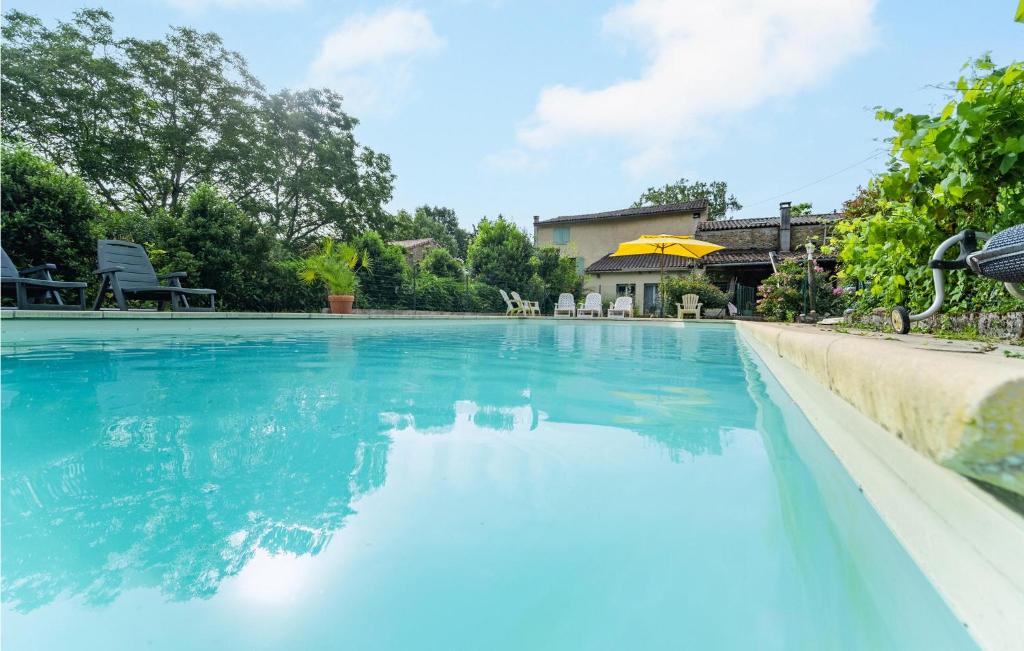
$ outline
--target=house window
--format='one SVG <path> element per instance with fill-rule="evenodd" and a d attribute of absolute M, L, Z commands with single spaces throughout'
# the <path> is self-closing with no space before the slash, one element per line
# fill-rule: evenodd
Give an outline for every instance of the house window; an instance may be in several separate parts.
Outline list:
<path fill-rule="evenodd" d="M 633 296 L 635 290 L 634 285 L 630 283 L 631 284 L 616 284 L 616 297 L 625 296 Z"/>
<path fill-rule="evenodd" d="M 585 266 L 585 262 L 583 257 L 576 257 L 575 260 L 576 266 L 576 270 L 577 274 L 582 276 L 584 274 Z"/>
<path fill-rule="evenodd" d="M 555 227 L 553 235 L 553 243 L 557 245 L 564 245 L 569 243 L 570 235 L 570 229 L 567 227 Z"/>

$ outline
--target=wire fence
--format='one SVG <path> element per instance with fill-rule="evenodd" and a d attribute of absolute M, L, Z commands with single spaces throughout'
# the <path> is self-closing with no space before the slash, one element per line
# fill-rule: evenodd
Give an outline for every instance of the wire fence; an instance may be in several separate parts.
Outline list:
<path fill-rule="evenodd" d="M 472 279 L 467 274 L 460 278 L 439 277 L 423 273 L 417 269 L 407 273 L 391 273 L 375 271 L 361 275 L 359 288 L 356 295 L 356 307 L 363 309 L 438 311 L 446 312 L 470 312 L 485 313 L 504 312 L 505 306 L 498 289 Z"/>
<path fill-rule="evenodd" d="M 483 313 L 504 313 L 507 307 L 498 289 L 516 290 L 524 299 L 539 302 L 543 314 L 552 313 L 558 297 L 540 288 L 527 289 L 512 287 L 495 287 L 474 279 L 467 273 L 458 278 L 438 277 L 415 268 L 408 272 L 384 272 L 377 270 L 360 275 L 360 282 L 356 297 L 355 307 L 359 309 L 404 310 Z"/>

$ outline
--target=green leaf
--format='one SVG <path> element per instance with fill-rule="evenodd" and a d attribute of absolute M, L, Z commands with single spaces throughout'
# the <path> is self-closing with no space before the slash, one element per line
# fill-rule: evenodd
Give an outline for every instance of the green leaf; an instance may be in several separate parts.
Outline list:
<path fill-rule="evenodd" d="M 1006 174 L 1015 164 L 1019 155 L 1015 153 L 1009 153 L 1004 156 L 1000 164 L 999 169 L 999 174 Z"/>
<path fill-rule="evenodd" d="M 935 139 L 935 147 L 937 151 L 944 154 L 949 151 L 950 145 L 956 135 L 955 129 L 947 128 L 940 131 L 938 135 Z"/>

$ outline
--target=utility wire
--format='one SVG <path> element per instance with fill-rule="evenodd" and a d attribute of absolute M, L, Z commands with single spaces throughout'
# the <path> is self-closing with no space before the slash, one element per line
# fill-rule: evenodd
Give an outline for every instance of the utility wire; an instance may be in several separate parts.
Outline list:
<path fill-rule="evenodd" d="M 839 175 L 857 166 L 876 158 L 880 155 L 887 152 L 889 148 L 880 148 L 867 157 L 843 168 L 837 171 L 806 184 L 788 191 L 766 198 L 750 204 L 746 204 L 744 208 L 752 207 L 777 199 L 787 196 L 813 186 L 824 181 Z"/>

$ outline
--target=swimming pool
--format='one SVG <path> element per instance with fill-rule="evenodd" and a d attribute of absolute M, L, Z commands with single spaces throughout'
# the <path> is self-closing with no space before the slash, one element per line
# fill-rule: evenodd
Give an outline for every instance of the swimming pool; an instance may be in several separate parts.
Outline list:
<path fill-rule="evenodd" d="M 625 323 L 364 321 L 318 330 L 230 334 L 131 336 L 104 344 L 80 338 L 58 347 L 6 346 L 2 362 L 2 584 L 4 649 L 669 648 L 973 648 L 971 639 L 783 390 L 727 324 L 672 327 Z"/>

